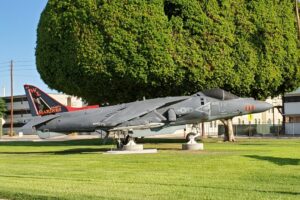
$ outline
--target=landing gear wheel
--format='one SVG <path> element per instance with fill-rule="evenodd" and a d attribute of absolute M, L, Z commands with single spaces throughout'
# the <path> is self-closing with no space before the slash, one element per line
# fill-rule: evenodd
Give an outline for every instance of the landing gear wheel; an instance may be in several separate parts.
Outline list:
<path fill-rule="evenodd" d="M 128 134 L 123 140 L 123 142 L 122 140 L 123 145 L 129 144 L 127 143 L 129 142 L 131 138 Z"/>
<path fill-rule="evenodd" d="M 200 134 L 199 133 L 197 134 L 192 132 L 190 133 L 186 136 L 187 143 L 183 144 L 182 145 L 182 149 L 185 150 L 203 150 L 203 143 L 197 143 L 196 138 L 199 137 Z"/>
<path fill-rule="evenodd" d="M 186 141 L 189 142 L 192 138 L 193 137 L 197 136 L 196 135 L 196 133 L 190 132 L 192 133 L 188 133 L 186 136 Z"/>

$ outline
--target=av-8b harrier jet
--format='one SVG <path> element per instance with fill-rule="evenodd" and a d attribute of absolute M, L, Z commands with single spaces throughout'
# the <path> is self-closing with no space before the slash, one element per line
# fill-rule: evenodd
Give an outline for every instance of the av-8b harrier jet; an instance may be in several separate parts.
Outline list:
<path fill-rule="evenodd" d="M 25 89 L 33 119 L 26 124 L 20 129 L 24 134 L 36 131 L 39 133 L 48 132 L 70 133 L 73 132 L 98 132 L 103 131 L 107 133 L 113 132 L 122 134 L 130 138 L 140 137 L 171 133 L 178 129 L 182 129 L 183 125 L 190 124 L 197 124 L 215 120 L 233 118 L 233 117 L 247 114 L 263 112 L 271 108 L 271 104 L 251 98 L 241 98 L 223 90 L 219 89 L 208 90 L 203 92 L 199 92 L 190 96 L 184 96 L 157 98 L 110 106 L 102 107 L 93 106 L 76 109 L 65 106 L 53 99 L 35 86 L 25 85 Z"/>

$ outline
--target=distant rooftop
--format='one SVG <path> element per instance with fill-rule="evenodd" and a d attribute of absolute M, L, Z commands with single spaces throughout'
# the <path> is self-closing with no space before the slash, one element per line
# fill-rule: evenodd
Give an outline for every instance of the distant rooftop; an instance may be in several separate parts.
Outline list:
<path fill-rule="evenodd" d="M 300 96 L 300 86 L 298 89 L 292 92 L 285 94 L 285 96 Z"/>

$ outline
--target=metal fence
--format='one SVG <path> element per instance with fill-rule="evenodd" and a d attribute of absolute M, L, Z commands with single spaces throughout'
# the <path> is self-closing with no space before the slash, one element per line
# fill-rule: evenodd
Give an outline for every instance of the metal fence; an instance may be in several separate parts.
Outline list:
<path fill-rule="evenodd" d="M 300 135 L 300 123 L 286 123 L 285 126 L 285 133 L 289 135 L 295 135 L 293 136 L 297 135 Z"/>
<path fill-rule="evenodd" d="M 282 125 L 263 124 L 245 124 L 241 125 L 233 125 L 234 133 L 237 136 L 243 136 L 241 135 L 248 136 L 273 136 L 271 135 L 276 136 L 282 135 L 283 131 L 282 130 Z M 225 131 L 224 125 L 219 125 L 218 128 L 218 135 L 222 135 L 226 132 Z"/>

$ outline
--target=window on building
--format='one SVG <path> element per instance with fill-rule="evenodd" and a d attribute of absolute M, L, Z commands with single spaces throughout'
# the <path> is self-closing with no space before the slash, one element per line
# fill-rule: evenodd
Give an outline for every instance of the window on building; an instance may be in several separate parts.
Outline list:
<path fill-rule="evenodd" d="M 243 125 L 245 123 L 243 119 L 242 122 Z"/>
<path fill-rule="evenodd" d="M 214 127 L 213 126 L 213 122 L 210 122 L 210 128 Z"/>
<path fill-rule="evenodd" d="M 257 124 L 257 119 L 255 119 L 255 124 Z"/>
<path fill-rule="evenodd" d="M 278 124 L 281 124 L 281 120 L 279 118 L 278 120 Z"/>
<path fill-rule="evenodd" d="M 238 119 L 238 123 L 240 126 L 241 120 L 241 119 Z"/>
<path fill-rule="evenodd" d="M 261 120 L 259 118 L 258 120 L 258 124 L 261 124 Z"/>
<path fill-rule="evenodd" d="M 217 127 L 217 121 L 214 121 L 214 127 Z"/>
<path fill-rule="evenodd" d="M 270 120 L 269 118 L 267 123 L 270 124 L 272 123 L 271 118 Z"/>

